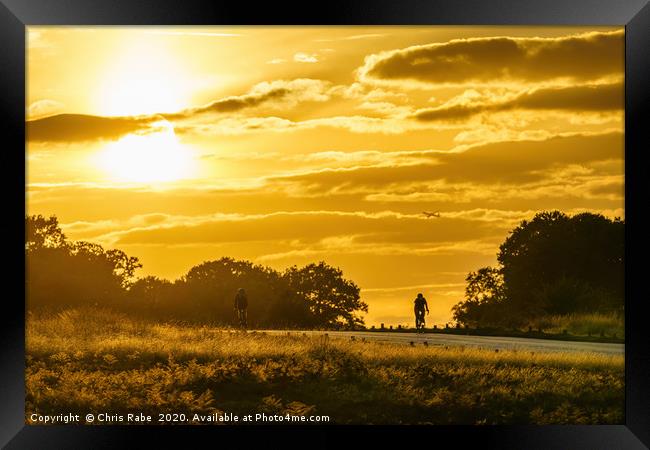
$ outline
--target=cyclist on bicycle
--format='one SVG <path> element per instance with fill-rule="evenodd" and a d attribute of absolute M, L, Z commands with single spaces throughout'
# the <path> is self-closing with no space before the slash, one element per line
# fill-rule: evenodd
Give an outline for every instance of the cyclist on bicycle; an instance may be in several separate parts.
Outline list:
<path fill-rule="evenodd" d="M 425 324 L 425 310 L 427 315 L 429 313 L 428 304 L 422 293 L 418 293 L 417 297 L 414 301 L 414 308 L 416 325 L 416 329 L 424 328 Z"/>
<path fill-rule="evenodd" d="M 237 313 L 239 324 L 241 328 L 246 328 L 247 324 L 247 313 L 248 299 L 245 291 L 243 288 L 239 288 L 235 296 L 234 303 L 234 307 Z"/>

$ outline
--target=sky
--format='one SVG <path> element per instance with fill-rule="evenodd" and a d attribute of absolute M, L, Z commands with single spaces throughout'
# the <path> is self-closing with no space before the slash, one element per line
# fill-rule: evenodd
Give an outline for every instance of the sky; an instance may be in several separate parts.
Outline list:
<path fill-rule="evenodd" d="M 420 291 L 429 302 L 428 326 L 452 321 L 451 307 L 463 298 L 466 273 L 496 263 L 497 250 L 513 228 L 539 211 L 556 209 L 571 214 L 587 211 L 624 219 L 624 29 L 619 27 L 138 27 L 27 27 L 27 82 L 26 205 L 28 214 L 56 215 L 67 237 L 120 249 L 144 263 L 138 273 L 175 280 L 196 264 L 229 256 L 279 269 L 322 261 L 339 268 L 359 286 L 370 311 L 364 316 L 367 325 L 412 325 L 412 301 Z M 428 217 L 424 212 L 439 212 L 439 217 Z"/>

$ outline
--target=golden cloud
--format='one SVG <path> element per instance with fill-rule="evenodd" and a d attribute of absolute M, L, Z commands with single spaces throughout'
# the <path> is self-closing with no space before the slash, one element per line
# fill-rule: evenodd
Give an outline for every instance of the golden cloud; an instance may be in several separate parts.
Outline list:
<path fill-rule="evenodd" d="M 158 114 L 133 117 L 109 117 L 75 114 L 63 114 L 27 121 L 27 140 L 38 142 L 73 142 L 103 139 L 116 139 L 126 134 L 136 132 L 145 132 L 154 123 L 161 120 L 178 121 L 209 113 L 216 114 L 230 114 L 260 106 L 281 107 L 292 107 L 301 102 L 324 102 L 330 98 L 331 83 L 322 80 L 306 79 L 295 79 L 290 81 L 278 80 L 256 84 L 246 95 L 232 96 L 217 100 L 203 106 L 174 113 Z M 291 122 L 280 118 L 265 117 L 249 119 L 243 126 L 237 119 L 229 118 L 222 124 L 224 131 L 233 130 L 239 132 L 243 129 L 283 129 L 292 126 Z M 201 127 L 181 126 L 178 131 L 197 130 Z"/>
<path fill-rule="evenodd" d="M 402 185 L 406 183 L 434 182 L 443 180 L 447 182 L 500 183 L 525 183 L 547 178 L 541 171 L 558 165 L 575 164 L 623 158 L 623 136 L 619 131 L 605 134 L 578 134 L 557 136 L 544 140 L 529 140 L 487 143 L 469 146 L 448 152 L 436 151 L 414 152 L 409 155 L 410 162 L 404 165 L 328 169 L 302 174 L 270 178 L 269 180 L 285 184 L 299 184 L 304 188 L 296 192 L 317 193 L 323 195 L 339 192 L 358 191 L 363 187 L 367 193 L 381 188 L 381 193 L 389 193 L 391 185 Z M 417 154 L 422 162 L 413 164 L 412 160 Z"/>
<path fill-rule="evenodd" d="M 28 140 L 38 142 L 75 142 L 96 140 L 100 139 L 113 140 L 129 133 L 145 131 L 155 122 L 161 120 L 160 116 L 134 117 L 105 117 L 76 114 L 60 114 L 26 122 L 26 132 Z"/>
<path fill-rule="evenodd" d="M 330 82 L 321 80 L 301 78 L 292 80 L 277 80 L 270 82 L 263 82 L 256 84 L 246 95 L 232 96 L 216 100 L 200 107 L 188 109 L 175 114 L 166 114 L 165 117 L 170 120 L 191 117 L 199 114 L 212 113 L 232 113 L 261 106 L 282 107 L 294 106 L 299 103 L 308 101 L 323 102 L 330 99 L 332 86 Z"/>
<path fill-rule="evenodd" d="M 447 42 L 413 46 L 368 56 L 358 72 L 359 79 L 366 82 L 407 80 L 436 85 L 460 85 L 472 83 L 527 83 L 554 80 L 587 81 L 622 75 L 624 70 L 624 30 L 607 32 L 592 32 L 562 37 L 546 38 L 489 37 L 483 38 L 455 39 Z"/>
<path fill-rule="evenodd" d="M 467 96 L 462 96 L 458 99 L 453 99 L 439 107 L 422 109 L 416 112 L 413 117 L 421 121 L 450 121 L 465 120 L 474 115 L 486 112 L 493 113 L 517 109 L 534 110 L 564 110 L 578 112 L 592 112 L 622 110 L 624 106 L 624 89 L 622 83 L 612 83 L 610 84 L 603 84 L 540 88 L 524 91 L 510 97 L 506 96 L 497 100 L 485 101 L 477 101 L 467 100 Z"/>
<path fill-rule="evenodd" d="M 452 246 L 459 240 L 475 240 L 494 235 L 494 224 L 484 220 L 474 220 L 466 218 L 448 218 L 434 222 L 428 220 L 421 214 L 405 214 L 389 211 L 376 213 L 333 211 L 296 211 L 264 214 L 218 214 L 198 216 L 170 216 L 159 222 L 150 224 L 137 223 L 143 219 L 131 219 L 125 223 L 115 224 L 117 229 L 96 238 L 103 242 L 109 242 L 115 245 L 152 244 L 181 245 L 185 244 L 272 241 L 296 241 L 302 245 L 318 243 L 328 248 L 342 248 L 354 243 L 362 244 L 377 243 L 425 243 Z"/>

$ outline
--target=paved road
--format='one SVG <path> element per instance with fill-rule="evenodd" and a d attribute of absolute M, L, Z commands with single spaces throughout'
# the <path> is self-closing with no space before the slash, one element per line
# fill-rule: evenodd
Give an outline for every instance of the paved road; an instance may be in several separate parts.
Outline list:
<path fill-rule="evenodd" d="M 353 336 L 358 340 L 364 338 L 368 341 L 386 342 L 409 345 L 411 341 L 416 345 L 422 345 L 426 341 L 428 345 L 447 346 L 470 346 L 488 349 L 514 349 L 528 351 L 553 352 L 565 352 L 572 353 L 587 352 L 611 355 L 624 355 L 624 344 L 563 341 L 543 339 L 508 337 L 478 336 L 439 334 L 423 334 L 392 332 L 365 332 L 343 331 L 327 331 L 330 338 L 342 338 L 349 339 Z M 268 334 L 296 334 L 321 335 L 326 332 L 319 331 L 263 330 Z"/>

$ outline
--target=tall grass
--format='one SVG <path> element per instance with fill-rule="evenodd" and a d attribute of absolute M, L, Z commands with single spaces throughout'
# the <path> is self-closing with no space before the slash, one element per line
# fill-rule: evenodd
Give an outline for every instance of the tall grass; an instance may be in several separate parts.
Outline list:
<path fill-rule="evenodd" d="M 536 329 L 540 328 L 549 333 L 561 333 L 565 330 L 571 334 L 581 336 L 598 336 L 602 335 L 611 337 L 615 336 L 620 338 L 624 338 L 624 318 L 622 314 L 613 312 L 611 313 L 578 313 L 566 315 L 560 315 L 548 316 L 532 321 L 529 325 Z"/>
<path fill-rule="evenodd" d="M 226 412 L 244 415 L 260 411 L 284 413 L 329 415 L 333 423 L 424 423 L 503 424 L 526 423 L 621 423 L 623 410 L 623 358 L 619 356 L 505 351 L 497 352 L 469 348 L 419 347 L 345 340 L 298 333 L 281 336 L 197 326 L 136 321 L 106 310 L 76 309 L 53 316 L 31 317 L 27 323 L 27 410 L 42 413 L 90 412 L 137 413 L 181 412 L 192 413 Z"/>

